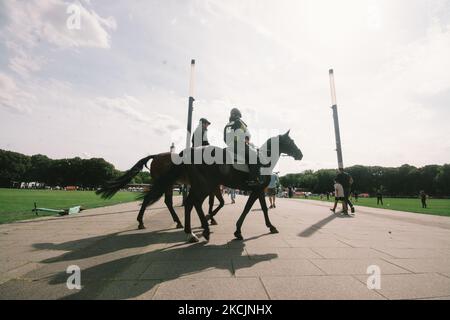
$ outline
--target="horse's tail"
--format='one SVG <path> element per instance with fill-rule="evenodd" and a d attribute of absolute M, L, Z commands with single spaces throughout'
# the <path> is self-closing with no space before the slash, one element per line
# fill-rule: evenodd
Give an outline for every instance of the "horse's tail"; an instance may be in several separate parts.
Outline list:
<path fill-rule="evenodd" d="M 105 199 L 108 199 L 114 196 L 120 189 L 124 187 L 141 171 L 145 165 L 148 169 L 147 162 L 152 159 L 157 155 L 151 155 L 146 157 L 139 160 L 132 168 L 127 171 L 121 176 L 113 180 L 109 181 L 98 190 L 95 193 Z"/>
<path fill-rule="evenodd" d="M 143 199 L 147 207 L 158 201 L 167 190 L 169 188 L 175 184 L 176 180 L 180 177 L 183 172 L 183 165 L 172 165 L 168 171 L 164 174 L 155 179 L 150 190 L 144 192 L 139 195 L 138 199 Z"/>

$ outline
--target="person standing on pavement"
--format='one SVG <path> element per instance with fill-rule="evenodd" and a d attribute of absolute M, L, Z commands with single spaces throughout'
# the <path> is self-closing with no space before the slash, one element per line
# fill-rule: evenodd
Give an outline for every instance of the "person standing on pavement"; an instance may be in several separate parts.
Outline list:
<path fill-rule="evenodd" d="M 229 189 L 229 192 L 231 200 L 231 204 L 234 204 L 235 203 L 236 193 L 235 189 Z"/>
<path fill-rule="evenodd" d="M 355 211 L 354 207 L 349 198 L 351 190 L 351 186 L 353 183 L 353 178 L 346 172 L 345 172 L 343 168 L 339 168 L 339 171 L 335 179 L 337 183 L 341 184 L 344 190 L 344 202 L 345 204 L 343 213 L 348 215 L 348 206 L 350 206 L 351 212 L 352 213 L 356 212 Z"/>
<path fill-rule="evenodd" d="M 376 193 L 377 199 L 377 204 L 378 206 L 381 202 L 381 205 L 383 205 L 383 197 L 382 193 L 381 188 L 377 190 L 377 195 Z"/>
<path fill-rule="evenodd" d="M 421 200 L 422 208 L 427 208 L 427 202 L 426 204 L 427 197 L 426 193 L 422 190 L 419 195 Z"/>
<path fill-rule="evenodd" d="M 341 184 L 336 181 L 335 182 L 334 186 L 335 194 L 335 200 L 333 208 L 329 209 L 334 213 L 335 213 L 336 208 L 339 201 L 342 201 L 342 213 L 346 212 L 347 210 L 346 205 L 347 207 L 347 205 L 344 199 L 344 190 Z"/>
<path fill-rule="evenodd" d="M 276 190 L 279 183 L 279 179 L 277 175 L 278 174 L 272 173 L 270 182 L 267 188 L 268 188 L 267 194 L 268 194 L 270 205 L 269 209 L 276 208 L 275 202 L 276 194 Z"/>

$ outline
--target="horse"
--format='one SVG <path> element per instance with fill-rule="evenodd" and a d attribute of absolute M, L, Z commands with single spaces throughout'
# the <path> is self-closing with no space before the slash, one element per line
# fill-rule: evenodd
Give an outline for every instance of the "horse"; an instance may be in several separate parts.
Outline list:
<path fill-rule="evenodd" d="M 170 151 L 165 153 L 153 154 L 141 159 L 130 169 L 126 171 L 123 175 L 111 181 L 107 182 L 108 185 L 113 187 L 118 190 L 126 186 L 145 166 L 150 172 L 151 178 L 154 180 L 164 175 L 170 168 L 172 164 Z M 164 201 L 170 213 L 173 220 L 176 224 L 176 228 L 183 228 L 183 226 L 173 207 L 173 186 L 175 183 L 188 185 L 190 184 L 188 178 L 184 175 L 182 175 L 171 185 L 167 187 L 164 193 L 165 196 Z M 209 206 L 209 212 L 211 225 L 217 225 L 217 221 L 213 218 L 224 205 L 224 200 L 219 187 L 216 187 L 210 195 Z M 100 195 L 101 193 L 103 198 L 107 199 L 112 197 L 117 192 L 110 193 L 106 192 L 102 194 L 101 189 L 95 192 Z M 213 210 L 214 197 L 217 197 L 219 201 L 219 206 Z M 145 229 L 145 226 L 142 220 L 139 221 L 138 229 Z M 151 160 L 152 160 L 150 168 L 146 164 Z"/>
<path fill-rule="evenodd" d="M 270 182 L 270 175 L 265 175 L 261 184 L 254 186 L 249 186 L 247 182 L 249 177 L 249 173 L 235 169 L 231 163 L 210 163 L 192 164 L 183 162 L 179 164 L 172 163 L 169 170 L 164 174 L 156 178 L 151 189 L 142 194 L 143 201 L 137 219 L 141 225 L 146 207 L 158 201 L 167 189 L 175 183 L 181 177 L 187 178 L 192 186 L 185 203 L 185 223 L 184 230 L 188 238 L 188 242 L 196 242 L 200 240 L 192 233 L 190 219 L 191 210 L 195 207 L 203 229 L 202 236 L 209 241 L 210 232 L 207 220 L 202 208 L 203 201 L 219 185 L 251 192 L 242 213 L 236 224 L 235 239 L 243 240 L 241 228 L 246 216 L 257 199 L 259 199 L 264 215 L 265 223 L 271 233 L 278 233 L 276 227 L 271 224 L 265 199 L 264 190 Z M 304 156 L 289 135 L 290 130 L 284 134 L 268 139 L 261 149 L 271 156 L 270 167 L 274 167 L 283 153 L 300 161 Z M 105 197 L 115 194 L 120 189 L 117 182 L 104 185 L 97 193 Z M 202 148 L 192 148 L 185 150 L 193 155 L 197 152 L 203 152 L 207 151 L 226 154 L 228 150 L 217 147 L 209 146 Z M 272 141 L 278 141 L 279 148 L 272 149 Z M 139 160 L 138 164 L 147 158 Z M 183 151 L 179 156 L 183 156 Z"/>
<path fill-rule="evenodd" d="M 151 179 L 155 179 L 166 173 L 170 168 L 172 164 L 171 158 L 172 156 L 170 152 L 162 153 L 156 155 L 152 155 L 149 159 L 153 159 L 149 168 L 145 165 L 150 171 Z M 224 205 L 224 200 L 221 192 L 219 186 L 216 187 L 209 196 L 209 209 L 210 221 L 211 225 L 217 225 L 217 221 L 213 218 Z M 176 228 L 183 228 L 183 227 L 173 207 L 173 186 L 171 186 L 164 192 L 165 197 L 164 201 L 175 223 L 177 223 Z M 181 176 L 175 183 L 189 185 L 190 183 L 186 176 Z M 213 210 L 214 200 L 215 196 L 219 201 L 218 207 Z M 140 224 L 141 228 L 144 226 Z"/>

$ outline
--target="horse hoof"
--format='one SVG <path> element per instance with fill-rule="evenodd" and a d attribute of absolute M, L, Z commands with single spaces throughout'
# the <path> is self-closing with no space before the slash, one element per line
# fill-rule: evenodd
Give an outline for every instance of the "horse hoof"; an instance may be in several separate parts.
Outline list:
<path fill-rule="evenodd" d="M 270 232 L 273 234 L 279 233 L 279 231 L 274 227 L 270 227 Z"/>
<path fill-rule="evenodd" d="M 139 230 L 146 229 L 144 225 L 145 224 L 139 224 L 138 228 Z"/>
<path fill-rule="evenodd" d="M 239 232 L 238 231 L 234 232 L 234 234 L 235 238 L 239 240 L 243 240 L 242 234 Z"/>
<path fill-rule="evenodd" d="M 213 225 L 218 225 L 217 221 L 213 218 L 211 218 L 211 220 L 210 224 Z"/>
<path fill-rule="evenodd" d="M 182 229 L 183 227 L 183 225 L 179 222 L 177 222 L 176 228 L 178 229 Z"/>
<path fill-rule="evenodd" d="M 197 236 L 195 234 L 191 233 L 192 234 L 188 234 L 187 238 L 187 242 L 190 243 L 195 243 L 199 242 L 199 240 Z"/>
<path fill-rule="evenodd" d="M 204 238 L 208 241 L 209 241 L 210 237 L 210 231 L 208 230 L 204 230 L 202 234 Z"/>

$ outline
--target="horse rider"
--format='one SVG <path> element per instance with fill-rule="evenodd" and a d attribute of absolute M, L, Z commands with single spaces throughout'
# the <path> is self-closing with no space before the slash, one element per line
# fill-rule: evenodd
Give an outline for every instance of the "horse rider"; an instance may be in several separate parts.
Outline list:
<path fill-rule="evenodd" d="M 233 108 L 230 113 L 229 122 L 224 129 L 224 140 L 228 147 L 231 148 L 236 156 L 243 158 L 249 167 L 249 179 L 247 182 L 249 186 L 256 186 L 260 184 L 260 165 L 257 152 L 250 142 L 250 138 L 251 136 L 247 126 L 241 118 L 242 117 L 241 113 L 237 108 Z M 240 154 L 243 150 L 245 152 L 244 157 Z M 248 161 L 252 157 L 252 161 Z"/>
<path fill-rule="evenodd" d="M 195 147 L 208 146 L 209 144 L 207 136 L 207 129 L 208 127 L 211 123 L 205 118 L 201 118 L 198 125 L 193 134 L 192 139 L 192 146 Z"/>

